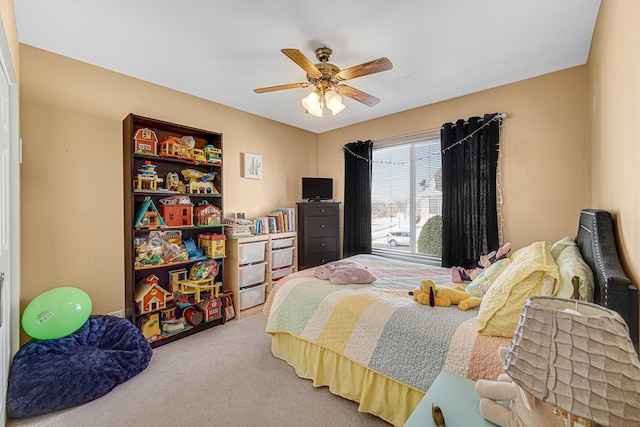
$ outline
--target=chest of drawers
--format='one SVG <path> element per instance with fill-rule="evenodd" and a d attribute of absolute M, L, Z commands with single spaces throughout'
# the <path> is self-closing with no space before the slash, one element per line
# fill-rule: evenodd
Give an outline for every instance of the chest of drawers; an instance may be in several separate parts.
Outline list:
<path fill-rule="evenodd" d="M 339 260 L 339 203 L 328 202 L 297 203 L 298 215 L 298 253 L 299 269 L 314 267 L 329 262 Z"/>

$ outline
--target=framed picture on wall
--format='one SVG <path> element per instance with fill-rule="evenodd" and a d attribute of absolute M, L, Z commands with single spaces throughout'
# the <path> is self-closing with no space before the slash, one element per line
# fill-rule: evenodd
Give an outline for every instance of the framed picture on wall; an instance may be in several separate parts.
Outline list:
<path fill-rule="evenodd" d="M 262 179 L 262 173 L 263 169 L 262 162 L 262 156 L 257 154 L 245 153 L 243 155 L 243 177 L 247 178 L 256 179 Z"/>

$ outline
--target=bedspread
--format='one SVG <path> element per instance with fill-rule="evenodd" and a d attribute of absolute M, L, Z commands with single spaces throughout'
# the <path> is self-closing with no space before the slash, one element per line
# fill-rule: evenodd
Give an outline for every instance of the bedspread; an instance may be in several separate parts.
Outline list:
<path fill-rule="evenodd" d="M 359 255 L 348 259 L 370 269 L 377 279 L 372 285 L 331 285 L 325 280 L 315 279 L 312 269 L 289 276 L 276 286 L 270 294 L 264 310 L 268 318 L 266 331 L 271 334 L 284 332 L 334 352 L 376 372 L 419 390 L 426 391 L 444 367 L 469 378 L 495 378 L 501 369 L 497 356 L 497 346 L 508 345 L 509 340 L 497 340 L 477 335 L 477 309 L 462 311 L 456 307 L 431 307 L 415 303 L 408 292 L 419 287 L 421 278 L 430 278 L 440 285 L 451 285 L 448 269 L 384 259 L 375 256 Z"/>

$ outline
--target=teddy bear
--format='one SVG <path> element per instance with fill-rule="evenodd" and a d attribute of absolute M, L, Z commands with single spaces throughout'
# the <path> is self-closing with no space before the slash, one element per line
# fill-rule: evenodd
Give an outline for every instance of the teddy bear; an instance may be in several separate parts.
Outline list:
<path fill-rule="evenodd" d="M 480 305 L 481 299 L 473 296 L 464 290 L 463 286 L 450 287 L 446 286 L 436 287 L 435 283 L 429 279 L 421 279 L 421 288 L 410 292 L 416 302 L 426 305 L 435 306 L 442 306 L 447 307 L 451 305 L 458 305 L 459 309 L 465 311 L 469 309 Z"/>
<path fill-rule="evenodd" d="M 329 263 L 316 267 L 314 273 L 316 277 L 322 280 L 329 280 L 331 284 L 337 285 L 354 284 L 369 284 L 376 280 L 376 277 L 368 270 L 353 262 L 345 261 L 338 262 Z"/>
<path fill-rule="evenodd" d="M 540 426 L 551 427 L 565 427 L 565 420 L 560 414 L 556 414 L 554 408 L 524 390 L 514 382 L 507 374 L 503 372 L 496 381 L 481 379 L 476 382 L 475 389 L 477 394 L 481 397 L 479 409 L 484 418 L 501 427 L 536 427 Z M 500 360 L 504 363 L 508 348 L 500 347 L 499 352 Z M 495 401 L 509 401 L 508 407 Z"/>

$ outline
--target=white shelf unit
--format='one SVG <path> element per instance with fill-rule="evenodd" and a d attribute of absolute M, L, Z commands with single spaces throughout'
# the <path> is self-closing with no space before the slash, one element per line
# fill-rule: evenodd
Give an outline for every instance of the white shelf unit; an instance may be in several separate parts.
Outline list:
<path fill-rule="evenodd" d="M 225 289 L 233 291 L 233 301 L 236 319 L 241 319 L 249 315 L 262 310 L 262 306 L 271 290 L 273 283 L 287 274 L 297 271 L 297 255 L 296 232 L 286 232 L 234 238 L 228 237 L 226 241 L 226 257 L 224 261 L 225 277 Z M 264 290 L 264 301 L 262 296 Z"/>

